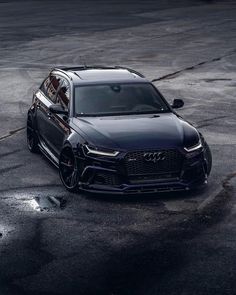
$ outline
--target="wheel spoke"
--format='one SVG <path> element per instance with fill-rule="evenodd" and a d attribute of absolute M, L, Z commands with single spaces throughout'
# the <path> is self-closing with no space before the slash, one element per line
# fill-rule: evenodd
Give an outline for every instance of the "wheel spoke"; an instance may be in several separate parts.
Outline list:
<path fill-rule="evenodd" d="M 71 164 L 69 164 L 65 162 L 60 162 L 61 165 L 69 168 L 73 168 L 73 165 Z"/>
<path fill-rule="evenodd" d="M 63 151 L 60 157 L 60 164 L 59 162 L 60 169 L 60 173 L 62 180 L 64 184 L 69 190 L 73 190 L 76 188 L 77 184 L 77 175 L 78 171 L 77 170 L 76 161 L 72 151 L 64 150 L 66 151 Z"/>
<path fill-rule="evenodd" d="M 70 182 L 70 186 L 73 186 L 74 185 L 76 180 L 77 171 L 75 168 L 71 176 Z"/>
<path fill-rule="evenodd" d="M 39 151 L 38 142 L 36 131 L 34 128 L 33 119 L 32 114 L 30 113 L 28 114 L 27 125 L 27 145 L 29 150 L 33 153 L 37 153 Z"/>
<path fill-rule="evenodd" d="M 71 180 L 72 174 L 66 177 L 66 182 L 65 180 L 66 184 L 70 184 Z"/>
<path fill-rule="evenodd" d="M 27 129 L 27 137 L 29 146 L 32 147 L 34 142 L 33 131 L 32 127 L 29 131 L 29 129 Z"/>
<path fill-rule="evenodd" d="M 31 147 L 33 144 L 33 140 L 34 140 L 32 136 L 30 139 L 29 137 L 29 143 Z"/>
<path fill-rule="evenodd" d="M 32 133 L 33 129 L 31 126 L 30 126 L 27 126 L 27 131 L 31 131 Z"/>

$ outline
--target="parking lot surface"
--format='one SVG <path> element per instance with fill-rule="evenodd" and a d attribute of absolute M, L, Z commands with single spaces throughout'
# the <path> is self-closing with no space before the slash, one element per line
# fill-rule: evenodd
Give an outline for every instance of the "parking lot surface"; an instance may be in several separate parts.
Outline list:
<path fill-rule="evenodd" d="M 181 294 L 182 289 L 175 293 L 187 275 L 186 269 L 181 273 L 183 277 L 176 278 L 172 288 L 166 288 L 168 276 L 173 274 L 174 264 L 178 265 L 178 272 L 192 258 L 194 250 L 193 243 L 186 259 L 180 260 L 184 255 L 179 256 L 181 245 L 180 237 L 182 232 L 189 236 L 189 227 L 193 229 L 192 233 L 200 237 L 202 229 L 195 230 L 196 212 L 209 197 L 211 201 L 222 189 L 222 182 L 236 171 L 236 95 L 236 4 L 232 1 L 137 1 L 111 1 L 98 1 L 59 1 L 0 1 L 0 77 L 1 81 L 0 100 L 0 200 L 1 209 L 0 230 L 0 294 L 149 294 L 145 291 L 147 287 L 152 294 Z M 26 115 L 34 92 L 52 67 L 63 65 L 95 64 L 128 66 L 141 72 L 155 84 L 170 102 L 175 98 L 182 98 L 186 104 L 178 113 L 196 125 L 204 135 L 213 152 L 213 169 L 207 187 L 193 192 L 160 194 L 149 196 L 111 197 L 71 194 L 65 191 L 60 182 L 57 170 L 41 155 L 30 154 L 26 145 Z M 230 194 L 223 194 L 222 202 L 216 199 L 215 210 L 207 212 L 208 207 L 201 212 L 217 222 L 233 203 L 228 201 Z M 203 250 L 199 250 L 198 257 L 202 257 Z M 210 294 L 213 289 L 206 284 Z M 232 223 L 232 215 L 227 223 Z M 188 243 L 183 243 L 184 247 L 188 247 Z M 158 280 L 165 271 L 165 276 Z"/>

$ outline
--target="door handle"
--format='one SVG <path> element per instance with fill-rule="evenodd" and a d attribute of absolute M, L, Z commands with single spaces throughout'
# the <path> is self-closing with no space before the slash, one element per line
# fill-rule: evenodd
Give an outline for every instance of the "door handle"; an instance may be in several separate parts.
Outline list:
<path fill-rule="evenodd" d="M 48 112 L 47 115 L 50 120 L 52 117 L 52 113 L 50 112 Z"/>

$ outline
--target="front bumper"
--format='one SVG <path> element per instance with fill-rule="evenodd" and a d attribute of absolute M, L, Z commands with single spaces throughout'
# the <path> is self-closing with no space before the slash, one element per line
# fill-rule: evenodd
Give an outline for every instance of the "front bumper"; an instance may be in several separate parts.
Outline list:
<path fill-rule="evenodd" d="M 184 191 L 188 191 L 195 188 L 200 186 L 206 183 L 206 179 L 204 179 L 191 185 L 179 182 L 174 182 L 150 184 L 134 185 L 130 185 L 124 184 L 119 187 L 111 187 L 103 185 L 93 184 L 80 184 L 80 190 L 93 193 L 104 194 L 124 195 L 137 194 L 148 194 L 169 192 Z"/>
<path fill-rule="evenodd" d="M 185 191 L 193 189 L 206 183 L 207 181 L 207 162 L 203 151 L 198 155 L 191 159 L 187 159 L 183 153 L 183 161 L 178 173 L 168 173 L 152 175 L 144 174 L 146 175 L 136 175 L 136 177 L 130 177 L 127 173 L 124 163 L 124 155 L 119 155 L 121 156 L 115 159 L 99 158 L 88 157 L 86 156 L 78 159 L 79 163 L 83 162 L 81 170 L 81 175 L 79 184 L 79 188 L 84 191 L 96 193 L 109 194 L 140 194 L 177 191 Z"/>

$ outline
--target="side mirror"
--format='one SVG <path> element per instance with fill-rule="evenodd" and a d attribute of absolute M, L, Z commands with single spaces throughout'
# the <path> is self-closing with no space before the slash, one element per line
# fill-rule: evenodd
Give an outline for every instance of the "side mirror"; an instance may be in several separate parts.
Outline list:
<path fill-rule="evenodd" d="M 171 104 L 172 108 L 180 108 L 184 106 L 184 101 L 181 99 L 174 99 L 172 105 Z"/>
<path fill-rule="evenodd" d="M 59 114 L 68 115 L 68 111 L 64 109 L 63 108 L 60 104 L 54 104 L 49 106 L 49 111 L 52 113 Z"/>

